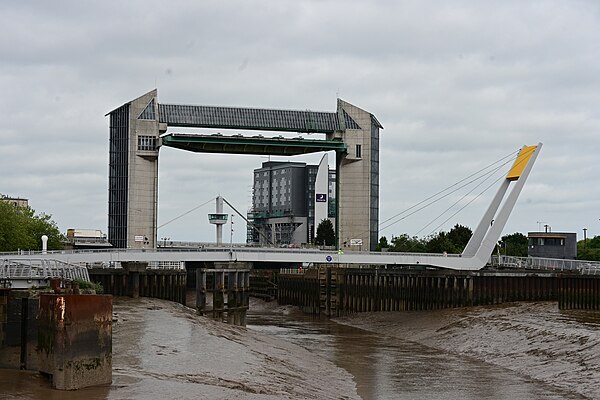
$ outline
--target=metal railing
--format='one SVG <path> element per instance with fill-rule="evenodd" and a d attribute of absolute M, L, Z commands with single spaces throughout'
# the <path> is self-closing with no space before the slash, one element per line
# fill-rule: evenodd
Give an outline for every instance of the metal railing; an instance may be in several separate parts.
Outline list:
<path fill-rule="evenodd" d="M 78 265 L 70 264 L 58 260 L 48 259 L 22 259 L 14 260 L 8 259 L 0 261 L 0 278 L 14 280 L 44 280 L 50 278 L 59 278 L 71 280 L 79 279 L 90 282 L 90 280 L 87 268 Z"/>
<path fill-rule="evenodd" d="M 565 259 L 540 258 L 534 257 L 522 257 L 499 255 L 491 256 L 490 266 L 495 267 L 518 269 L 543 270 L 548 271 L 575 271 L 584 274 L 600 274 L 600 262 L 596 261 L 577 260 Z"/>

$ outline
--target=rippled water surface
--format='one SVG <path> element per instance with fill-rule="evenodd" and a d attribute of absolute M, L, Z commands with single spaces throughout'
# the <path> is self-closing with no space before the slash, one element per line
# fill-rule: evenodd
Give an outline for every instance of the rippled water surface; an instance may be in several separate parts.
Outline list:
<path fill-rule="evenodd" d="M 312 318 L 294 311 L 279 313 L 254 309 L 249 318 L 249 328 L 281 337 L 306 347 L 315 353 L 332 361 L 352 374 L 357 384 L 358 393 L 364 400 L 387 399 L 576 399 L 588 397 L 548 382 L 533 379 L 504 367 L 481 361 L 471 356 L 463 356 L 389 335 L 395 332 L 400 336 L 407 332 L 406 338 L 422 324 L 424 331 L 431 330 L 430 326 L 444 325 L 463 310 L 444 310 L 433 313 L 422 313 L 417 320 L 401 318 L 404 313 L 393 313 L 355 314 L 350 320 L 360 321 L 366 318 L 371 329 L 375 331 L 386 331 L 388 334 L 375 333 L 321 319 Z M 556 311 L 549 320 L 537 313 L 541 310 L 533 307 L 528 318 L 538 323 L 550 325 L 554 331 L 568 332 L 574 329 L 583 329 L 588 336 L 594 336 L 599 328 L 597 315 L 589 312 L 561 313 Z M 470 312 L 485 315 L 490 311 L 482 308 Z M 509 352 L 513 343 L 503 343 Z M 486 347 L 486 343 L 478 343 L 474 346 Z M 526 318 L 524 313 L 514 318 Z M 472 337 L 468 340 L 478 341 Z"/>

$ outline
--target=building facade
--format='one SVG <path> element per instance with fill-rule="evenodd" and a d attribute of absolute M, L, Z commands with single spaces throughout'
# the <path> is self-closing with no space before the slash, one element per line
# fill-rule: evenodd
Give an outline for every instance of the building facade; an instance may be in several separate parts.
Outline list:
<path fill-rule="evenodd" d="M 263 163 L 261 168 L 254 170 L 253 189 L 253 202 L 251 210 L 248 214 L 249 221 L 247 239 L 248 244 L 264 246 L 273 245 L 296 245 L 300 246 L 313 241 L 319 221 L 315 221 L 315 208 L 323 203 L 326 211 L 326 217 L 334 221 L 335 209 L 330 207 L 331 201 L 335 201 L 335 192 L 331 190 L 335 187 L 335 171 L 329 171 L 327 164 L 321 164 L 325 170 L 326 179 L 320 187 L 316 184 L 320 165 L 309 165 L 299 162 L 286 162 L 270 161 Z M 322 192 L 327 192 L 326 196 L 322 196 Z"/>
<path fill-rule="evenodd" d="M 336 196 L 338 211 L 337 227 L 339 247 L 350 247 L 351 243 L 361 243 L 360 247 L 367 250 L 374 251 L 378 241 L 379 209 L 379 130 L 383 127 L 374 115 L 338 98 L 338 115 L 349 115 L 348 120 L 354 122 L 346 124 L 344 128 L 327 136 L 331 139 L 342 139 L 347 145 L 347 152 L 336 156 L 336 170 L 338 171 Z"/>
<path fill-rule="evenodd" d="M 159 134 L 157 91 L 154 90 L 110 112 L 109 133 L 109 196 L 108 219 L 108 240 L 116 248 L 156 248 L 158 181 L 158 149 L 157 145 Z"/>
<path fill-rule="evenodd" d="M 28 206 L 28 199 L 12 197 L 2 196 L 1 195 L 0 200 L 13 205 L 14 206 L 20 208 L 27 208 Z"/>
<path fill-rule="evenodd" d="M 576 259 L 577 255 L 577 237 L 576 233 L 556 232 L 528 232 L 528 256 L 531 257 L 551 258 L 564 259 Z"/>

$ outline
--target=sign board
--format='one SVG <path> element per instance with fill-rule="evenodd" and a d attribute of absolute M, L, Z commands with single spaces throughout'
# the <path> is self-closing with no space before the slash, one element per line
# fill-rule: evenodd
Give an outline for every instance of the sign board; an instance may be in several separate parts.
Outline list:
<path fill-rule="evenodd" d="M 333 261 L 333 257 L 331 255 L 327 255 L 329 256 L 326 256 L 326 261 L 329 263 Z"/>
<path fill-rule="evenodd" d="M 137 235 L 134 237 L 134 241 L 137 242 L 144 242 L 144 236 L 142 235 Z"/>
<path fill-rule="evenodd" d="M 363 242 L 362 239 L 351 239 L 350 241 L 350 245 L 353 246 L 362 246 Z"/>
<path fill-rule="evenodd" d="M 316 199 L 315 197 L 316 202 L 327 202 L 327 194 L 321 193 L 316 193 Z"/>

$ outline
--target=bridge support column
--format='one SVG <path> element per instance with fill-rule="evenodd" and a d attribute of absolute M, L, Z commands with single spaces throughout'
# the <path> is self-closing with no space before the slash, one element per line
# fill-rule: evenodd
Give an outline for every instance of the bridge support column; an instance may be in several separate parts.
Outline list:
<path fill-rule="evenodd" d="M 210 312 L 213 319 L 223 322 L 225 315 L 227 323 L 238 325 L 245 326 L 246 322 L 246 313 L 249 306 L 249 269 L 202 269 L 198 268 L 196 272 L 196 307 L 198 315 L 205 315 Z M 207 308 L 207 292 L 212 293 L 212 308 Z M 207 273 L 209 280 L 208 285 L 207 283 Z"/>
<path fill-rule="evenodd" d="M 122 265 L 127 274 L 127 278 L 128 296 L 134 298 L 138 298 L 140 295 L 140 273 L 145 271 L 148 267 L 148 263 L 140 262 L 123 262 Z"/>
<path fill-rule="evenodd" d="M 198 268 L 196 271 L 196 308 L 198 315 L 205 315 L 206 307 L 206 273 L 204 269 Z"/>

